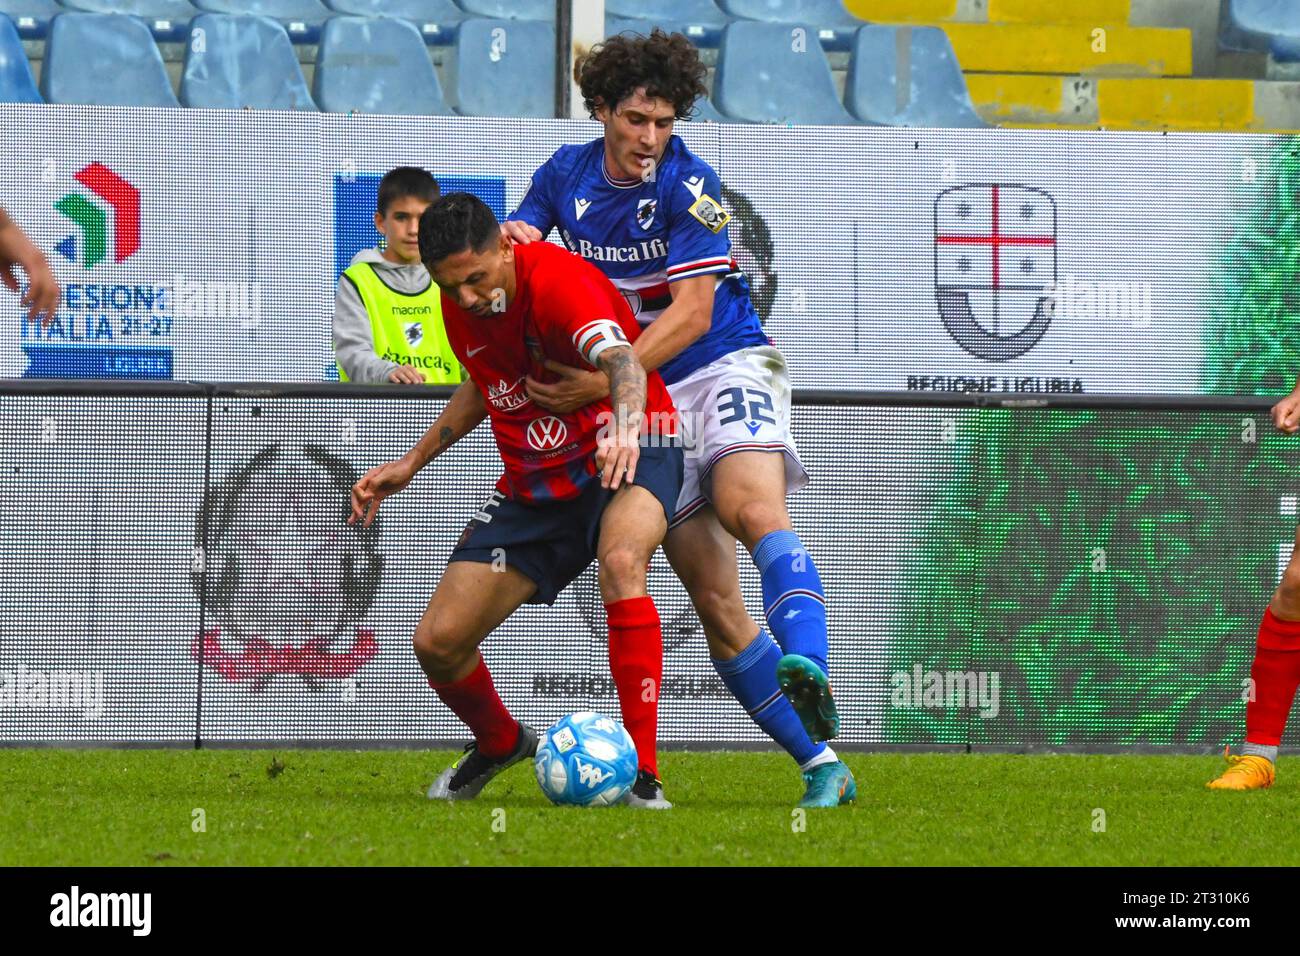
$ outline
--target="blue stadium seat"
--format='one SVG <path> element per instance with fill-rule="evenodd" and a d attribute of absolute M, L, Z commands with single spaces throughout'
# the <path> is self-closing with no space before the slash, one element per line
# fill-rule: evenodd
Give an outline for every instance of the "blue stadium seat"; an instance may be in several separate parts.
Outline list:
<path fill-rule="evenodd" d="M 839 0 L 719 0 L 725 12 L 736 18 L 794 25 L 813 25 L 823 47 L 829 50 L 845 50 L 849 48 L 855 31 L 866 22 L 849 14 Z"/>
<path fill-rule="evenodd" d="M 50 23 L 54 16 L 63 11 L 62 7 L 53 0 L 0 0 L 0 14 L 5 14 L 13 20 L 21 39 L 42 39 L 47 36 Z"/>
<path fill-rule="evenodd" d="M 507 116 L 549 118 L 555 113 L 555 31 L 553 22 L 471 19 L 463 23 L 457 37 L 457 56 L 451 72 L 453 94 L 458 114 L 474 116 Z"/>
<path fill-rule="evenodd" d="M 42 103 L 31 69 L 15 24 L 7 15 L 0 14 L 0 102 L 19 103 Z"/>
<path fill-rule="evenodd" d="M 123 13 L 138 16 L 148 24 L 155 38 L 160 41 L 183 41 L 187 34 L 190 20 L 200 12 L 189 0 L 63 0 L 63 5 L 69 9 L 98 13 Z"/>
<path fill-rule="evenodd" d="M 460 24 L 468 15 L 451 0 L 327 0 L 332 9 L 341 13 L 370 17 L 387 17 L 405 20 L 414 23 L 427 44 L 449 44 L 453 42 Z"/>
<path fill-rule="evenodd" d="M 127 15 L 64 12 L 51 21 L 40 85 L 41 93 L 49 103 L 119 106 L 178 107 L 163 61 L 147 25 L 140 19 Z"/>
<path fill-rule="evenodd" d="M 640 35 L 649 35 L 655 27 L 669 33 L 681 33 L 687 36 L 695 46 L 702 48 L 716 48 L 721 36 L 721 30 L 709 31 L 702 26 L 677 23 L 661 19 L 652 20 L 634 19 L 606 16 L 604 34 L 606 38 L 627 32 Z"/>
<path fill-rule="evenodd" d="M 1278 61 L 1293 62 L 1300 60 L 1300 6 L 1292 0 L 1230 0 L 1223 10 L 1221 21 L 1220 46 L 1225 49 L 1267 51 Z"/>
<path fill-rule="evenodd" d="M 313 91 L 317 103 L 324 111 L 420 115 L 453 115 L 443 97 L 437 76 L 420 33 L 413 24 L 401 19 L 340 16 L 328 20 L 323 31 L 316 64 Z"/>
<path fill-rule="evenodd" d="M 856 122 L 839 101 L 828 61 L 810 26 L 802 43 L 792 42 L 790 25 L 736 20 L 725 28 L 715 75 L 713 99 L 718 108 L 729 117 L 743 121 L 794 124 L 832 125 L 851 124 Z"/>
<path fill-rule="evenodd" d="M 196 6 L 205 11 L 219 14 L 266 17 L 277 20 L 283 25 L 294 43 L 317 44 L 323 23 L 330 15 L 330 10 L 319 0 L 194 0 Z"/>
<path fill-rule="evenodd" d="M 180 87 L 181 102 L 188 107 L 220 109 L 316 110 L 288 35 L 281 23 L 267 17 L 203 14 L 193 19 Z"/>
<path fill-rule="evenodd" d="M 729 19 L 712 0 L 606 0 L 606 35 L 611 36 L 627 30 L 647 35 L 653 27 L 658 26 L 666 32 L 680 32 L 687 36 L 696 46 L 715 48 L 721 39 L 722 31 Z"/>
<path fill-rule="evenodd" d="M 477 18 L 500 19 L 522 19 L 538 21 L 554 21 L 556 6 L 555 0 L 458 0 L 459 6 L 469 15 Z"/>
<path fill-rule="evenodd" d="M 986 127 L 972 105 L 964 77 L 946 34 L 942 29 L 933 27 L 864 26 L 856 32 L 845 88 L 845 106 L 859 119 L 867 123 L 903 126 Z M 904 63 L 899 62 L 900 51 L 905 55 Z"/>
<path fill-rule="evenodd" d="M 703 96 L 696 100 L 694 105 L 695 113 L 688 119 L 695 122 L 728 122 L 727 118 L 720 113 L 713 105 L 707 96 Z"/>

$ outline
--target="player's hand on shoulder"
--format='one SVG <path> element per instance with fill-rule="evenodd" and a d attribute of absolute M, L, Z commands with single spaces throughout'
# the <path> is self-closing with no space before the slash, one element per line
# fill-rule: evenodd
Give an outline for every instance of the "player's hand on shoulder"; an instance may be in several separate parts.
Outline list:
<path fill-rule="evenodd" d="M 395 384 L 425 384 L 426 376 L 422 371 L 411 366 L 399 365 L 389 372 L 388 381 Z"/>
<path fill-rule="evenodd" d="M 1294 391 L 1274 405 L 1271 411 L 1272 423 L 1280 430 L 1288 434 L 1295 434 L 1300 428 L 1300 391 Z"/>
<path fill-rule="evenodd" d="M 517 244 L 525 244 L 536 241 L 541 241 L 543 237 L 540 231 L 529 223 L 521 220 L 509 220 L 501 223 L 501 232 Z"/>
<path fill-rule="evenodd" d="M 363 527 L 370 527 L 383 499 L 405 488 L 413 478 L 417 470 L 413 462 L 406 456 L 371 469 L 351 488 L 351 513 L 346 523 L 353 525 L 359 520 L 363 520 Z"/>

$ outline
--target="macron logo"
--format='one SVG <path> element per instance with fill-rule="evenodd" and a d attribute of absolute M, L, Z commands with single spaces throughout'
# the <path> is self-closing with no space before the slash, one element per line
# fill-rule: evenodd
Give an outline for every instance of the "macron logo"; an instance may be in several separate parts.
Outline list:
<path fill-rule="evenodd" d="M 151 893 L 93 893 L 81 894 L 78 886 L 73 885 L 69 893 L 57 893 L 51 897 L 50 925 L 57 927 L 131 927 L 135 936 L 149 936 L 151 929 Z"/>
<path fill-rule="evenodd" d="M 683 184 L 691 193 L 696 200 L 700 198 L 703 188 L 703 181 L 702 177 L 696 176 L 683 180 Z"/>
<path fill-rule="evenodd" d="M 575 216 L 579 221 L 591 203 L 590 200 L 575 198 Z"/>

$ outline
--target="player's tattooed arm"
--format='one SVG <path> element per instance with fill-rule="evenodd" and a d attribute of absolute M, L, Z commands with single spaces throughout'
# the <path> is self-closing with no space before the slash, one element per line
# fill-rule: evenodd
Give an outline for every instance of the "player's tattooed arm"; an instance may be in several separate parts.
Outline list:
<path fill-rule="evenodd" d="M 410 452 L 400 458 L 372 468 L 351 488 L 351 512 L 346 523 L 353 525 L 360 521 L 364 527 L 370 527 L 383 500 L 407 487 L 421 467 L 474 428 L 488 413 L 481 394 L 473 382 L 467 379 L 454 393 L 442 413 Z"/>
<path fill-rule="evenodd" d="M 596 364 L 609 380 L 613 421 L 603 422 L 597 436 L 596 466 L 600 469 L 603 487 L 617 490 L 622 483 L 633 484 L 639 453 L 640 434 L 646 405 L 647 375 L 628 344 L 604 348 L 596 358 Z"/>
<path fill-rule="evenodd" d="M 635 356 L 630 345 L 603 349 L 597 359 L 597 366 L 608 376 L 611 406 L 620 423 L 639 424 L 645 410 L 647 381 L 646 372 Z"/>
<path fill-rule="evenodd" d="M 487 415 L 487 408 L 481 392 L 471 380 L 466 379 L 456 390 L 442 412 L 407 456 L 417 471 L 461 438 L 470 433 Z"/>

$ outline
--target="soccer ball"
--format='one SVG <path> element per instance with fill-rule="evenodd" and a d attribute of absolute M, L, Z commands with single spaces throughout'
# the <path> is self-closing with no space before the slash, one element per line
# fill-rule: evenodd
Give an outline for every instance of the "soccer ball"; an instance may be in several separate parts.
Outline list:
<path fill-rule="evenodd" d="M 632 739 L 620 722 L 593 712 L 579 712 L 562 718 L 544 734 L 539 743 L 534 762 L 536 778 L 543 792 L 555 805 L 606 806 L 618 802 L 634 782 L 637 771 L 637 755 Z"/>

